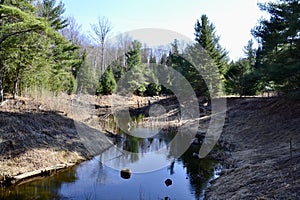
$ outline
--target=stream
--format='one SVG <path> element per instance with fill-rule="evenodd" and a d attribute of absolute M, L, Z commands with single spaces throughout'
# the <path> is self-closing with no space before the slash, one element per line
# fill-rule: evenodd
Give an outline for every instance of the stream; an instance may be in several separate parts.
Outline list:
<path fill-rule="evenodd" d="M 146 132 L 147 136 L 153 132 L 153 136 L 148 138 L 135 137 L 120 132 L 121 139 L 113 147 L 92 159 L 71 168 L 49 177 L 37 178 L 21 184 L 7 188 L 0 189 L 0 199 L 75 199 L 121 199 L 137 199 L 141 200 L 156 199 L 203 199 L 205 190 L 209 184 L 209 181 L 217 177 L 219 167 L 217 161 L 206 158 L 200 160 L 193 157 L 193 153 L 199 151 L 200 146 L 196 145 L 191 145 L 185 153 L 180 157 L 175 159 L 170 156 L 172 149 L 168 149 L 169 152 L 159 153 L 158 150 L 167 145 L 174 136 L 175 133 L 169 132 L 160 132 L 156 134 L 157 130 L 148 128 L 136 128 L 135 132 Z M 130 169 L 132 173 L 130 177 L 122 178 L 119 170 L 125 167 Z M 167 179 L 171 180 L 171 184 L 166 184 Z M 131 152 L 127 154 L 122 151 Z"/>

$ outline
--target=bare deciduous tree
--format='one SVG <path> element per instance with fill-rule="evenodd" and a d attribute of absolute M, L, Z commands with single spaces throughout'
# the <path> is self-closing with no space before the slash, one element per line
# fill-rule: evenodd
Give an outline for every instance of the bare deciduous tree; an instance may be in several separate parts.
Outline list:
<path fill-rule="evenodd" d="M 68 18 L 68 26 L 64 28 L 61 32 L 62 35 L 69 40 L 74 44 L 79 45 L 81 45 L 80 36 L 81 38 L 81 25 L 78 24 L 73 16 L 69 17 Z"/>
<path fill-rule="evenodd" d="M 95 36 L 96 37 L 93 37 L 100 46 L 101 50 L 101 73 L 103 73 L 105 69 L 105 61 L 104 56 L 105 44 L 107 36 L 112 29 L 112 27 L 110 21 L 105 17 L 98 17 L 98 21 L 97 23 L 92 25 L 92 28 L 94 32 Z"/>

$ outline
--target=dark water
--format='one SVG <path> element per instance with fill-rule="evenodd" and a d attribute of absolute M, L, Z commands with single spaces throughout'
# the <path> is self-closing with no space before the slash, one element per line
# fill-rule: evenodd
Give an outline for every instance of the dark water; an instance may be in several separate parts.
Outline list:
<path fill-rule="evenodd" d="M 217 164 L 214 160 L 206 159 L 200 160 L 192 157 L 194 152 L 198 152 L 199 146 L 192 146 L 179 158 L 175 159 L 164 153 L 157 153 L 157 151 L 167 144 L 173 138 L 172 133 L 161 133 L 150 138 L 138 138 L 126 135 L 123 135 L 123 139 L 118 142 L 116 146 L 88 161 L 84 162 L 77 166 L 50 177 L 37 179 L 20 185 L 4 189 L 0 189 L 0 199 L 106 199 L 166 199 L 167 196 L 170 199 L 202 199 L 204 190 L 207 186 L 209 180 L 216 176 L 216 170 Z M 131 169 L 133 173 L 129 179 L 123 179 L 120 175 L 120 169 L 127 167 Z M 154 130 L 141 128 L 135 131 L 146 131 L 148 135 Z M 167 187 L 165 183 L 166 179 L 172 179 L 172 185 Z M 122 149 L 134 153 L 132 154 L 123 154 Z"/>

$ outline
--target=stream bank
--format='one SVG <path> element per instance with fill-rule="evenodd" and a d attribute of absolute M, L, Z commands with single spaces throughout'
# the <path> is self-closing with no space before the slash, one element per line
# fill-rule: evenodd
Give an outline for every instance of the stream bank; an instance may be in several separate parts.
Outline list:
<path fill-rule="evenodd" d="M 51 175 L 59 171 L 92 158 L 113 145 L 106 137 L 104 131 L 107 128 L 102 124 L 107 124 L 108 116 L 112 116 L 111 105 L 111 96 L 105 96 L 97 97 L 88 95 L 79 97 L 66 95 L 63 94 L 56 97 L 43 97 L 42 99 L 24 98 L 18 98 L 17 100 L 9 99 L 5 100 L 0 106 L 0 185 L 6 185 L 17 184 L 28 178 Z M 167 97 L 153 97 L 149 98 L 135 97 L 127 100 L 131 110 L 139 109 L 157 101 L 169 98 Z M 105 144 L 95 149 L 90 149 L 88 144 L 86 143 L 90 141 L 102 144 Z M 78 134 L 78 129 L 84 130 L 84 137 Z M 85 109 L 93 106 L 93 110 Z"/>
<path fill-rule="evenodd" d="M 227 118 L 220 141 L 224 151 L 218 155 L 221 163 L 223 163 L 223 170 L 220 177 L 212 182 L 211 186 L 206 193 L 206 199 L 287 199 L 300 199 L 300 193 L 300 102 L 275 97 L 273 98 L 231 98 L 227 99 L 228 107 L 227 114 Z"/>

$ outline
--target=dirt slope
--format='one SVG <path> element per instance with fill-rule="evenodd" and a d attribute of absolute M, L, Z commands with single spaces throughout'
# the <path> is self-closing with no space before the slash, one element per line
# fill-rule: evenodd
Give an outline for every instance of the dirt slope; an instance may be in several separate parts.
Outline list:
<path fill-rule="evenodd" d="M 222 136 L 223 143 L 227 148 L 221 157 L 224 163 L 224 169 L 221 176 L 213 182 L 206 194 L 206 199 L 300 199 L 300 103 L 283 99 L 269 98 L 256 98 L 234 99 L 228 99 L 227 123 L 226 122 Z"/>
<path fill-rule="evenodd" d="M 9 184 L 7 181 L 14 177 L 26 174 L 30 172 L 42 170 L 50 168 L 58 168 L 55 166 L 69 166 L 77 163 L 101 152 L 100 146 L 96 146 L 97 149 L 88 148 L 87 142 L 92 141 L 101 144 L 107 144 L 101 140 L 106 137 L 103 137 L 102 133 L 79 122 L 75 125 L 73 120 L 66 117 L 64 113 L 50 110 L 44 105 L 30 99 L 20 99 L 18 100 L 9 100 L 0 106 L 0 184 Z M 78 134 L 78 129 L 81 129 L 81 135 Z"/>

